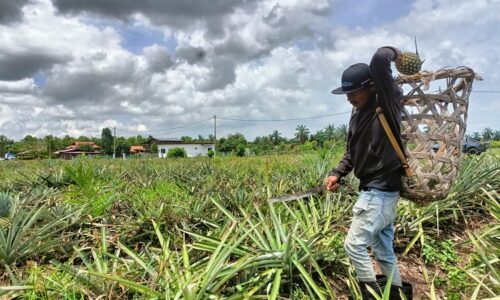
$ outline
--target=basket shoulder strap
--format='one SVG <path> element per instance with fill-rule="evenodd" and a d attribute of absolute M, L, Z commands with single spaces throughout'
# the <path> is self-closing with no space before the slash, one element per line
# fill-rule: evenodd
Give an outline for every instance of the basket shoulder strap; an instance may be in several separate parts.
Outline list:
<path fill-rule="evenodd" d="M 401 162 L 405 172 L 405 176 L 408 177 L 414 176 L 409 166 L 403 151 L 399 145 L 387 121 L 387 120 L 380 107 L 377 107 L 376 110 L 377 115 L 387 136 L 388 137 L 390 142 L 397 154 Z"/>

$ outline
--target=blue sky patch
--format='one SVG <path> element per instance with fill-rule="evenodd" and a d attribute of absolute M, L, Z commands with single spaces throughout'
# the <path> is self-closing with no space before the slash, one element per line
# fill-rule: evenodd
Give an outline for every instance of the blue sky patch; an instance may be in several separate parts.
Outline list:
<path fill-rule="evenodd" d="M 128 26 L 122 26 L 119 28 L 115 28 L 120 34 L 122 38 L 122 42 L 121 43 L 122 47 L 135 54 L 139 54 L 142 53 L 143 48 L 156 44 L 166 47 L 172 55 L 174 52 L 176 47 L 176 43 L 174 39 L 169 39 L 165 37 L 161 31 L 152 30 L 149 28 L 138 26 L 126 25 Z"/>
<path fill-rule="evenodd" d="M 40 72 L 33 77 L 35 83 L 38 87 L 42 87 L 45 86 L 47 80 L 47 76 L 44 73 Z"/>
<path fill-rule="evenodd" d="M 171 55 L 173 54 L 177 45 L 175 39 L 165 37 L 162 31 L 142 26 L 137 26 L 130 23 L 126 23 L 116 20 L 105 20 L 89 18 L 84 18 L 84 22 L 100 29 L 103 29 L 107 27 L 111 27 L 118 32 L 121 38 L 121 46 L 132 53 L 137 54 L 142 54 L 143 48 L 156 44 L 167 48 Z"/>
<path fill-rule="evenodd" d="M 342 3 L 332 5 L 332 19 L 335 24 L 350 27 L 360 27 L 366 29 L 372 28 L 395 20 L 409 14 L 414 3 L 414 1 L 409 1 L 387 0 L 383 1 L 367 0 L 363 0 L 359 1 L 342 1 Z"/>

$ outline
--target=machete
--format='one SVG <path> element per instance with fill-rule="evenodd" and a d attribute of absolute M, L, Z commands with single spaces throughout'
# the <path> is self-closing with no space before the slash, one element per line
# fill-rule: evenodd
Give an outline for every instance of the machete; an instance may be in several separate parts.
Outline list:
<path fill-rule="evenodd" d="M 285 195 L 269 199 L 268 201 L 269 203 L 284 202 L 295 200 L 311 196 L 320 193 L 321 191 L 326 190 L 326 186 L 325 185 L 321 185 L 311 189 L 301 192 L 290 194 Z"/>

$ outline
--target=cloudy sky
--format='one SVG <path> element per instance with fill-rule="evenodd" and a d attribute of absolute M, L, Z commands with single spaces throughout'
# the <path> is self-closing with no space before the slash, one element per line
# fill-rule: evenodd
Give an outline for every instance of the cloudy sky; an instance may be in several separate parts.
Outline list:
<path fill-rule="evenodd" d="M 367 62 L 379 46 L 392 45 L 404 50 L 414 50 L 413 38 L 417 36 L 420 54 L 425 60 L 424 69 L 433 70 L 443 67 L 470 66 L 484 77 L 484 81 L 475 83 L 470 105 L 468 132 L 481 131 L 485 126 L 500 130 L 500 94 L 480 91 L 500 91 L 500 0 L 488 0 L 343 1 L 337 0 L 124 0 L 0 0 L 0 133 L 16 140 L 28 134 L 41 137 L 50 134 L 61 136 L 99 135 L 102 127 L 116 127 L 118 135 L 127 136 L 139 134 L 166 137 L 207 135 L 213 132 L 211 117 L 216 113 L 218 137 L 240 131 L 250 138 L 271 133 L 275 128 L 290 138 L 298 124 L 306 124 L 313 132 L 331 123 L 338 125 L 348 123 L 350 107 L 342 96 L 333 96 L 328 92 L 338 85 L 342 71 L 352 63 Z M 340 115 L 282 122 L 238 121 L 227 119 L 289 119 L 337 113 Z"/>

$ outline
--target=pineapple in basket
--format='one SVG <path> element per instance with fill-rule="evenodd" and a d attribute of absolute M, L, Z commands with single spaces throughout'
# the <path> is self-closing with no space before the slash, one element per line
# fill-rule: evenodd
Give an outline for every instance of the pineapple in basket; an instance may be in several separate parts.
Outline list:
<path fill-rule="evenodd" d="M 9 193 L 0 192 L 0 228 L 5 230 L 6 229 L 10 226 L 10 217 L 11 201 Z"/>
<path fill-rule="evenodd" d="M 412 75 L 418 73 L 421 69 L 421 67 L 424 61 L 422 61 L 418 53 L 417 43 L 415 37 L 415 43 L 416 51 L 415 53 L 411 52 L 402 52 L 401 54 L 401 58 L 396 61 L 396 68 L 401 74 L 408 75 Z"/>

